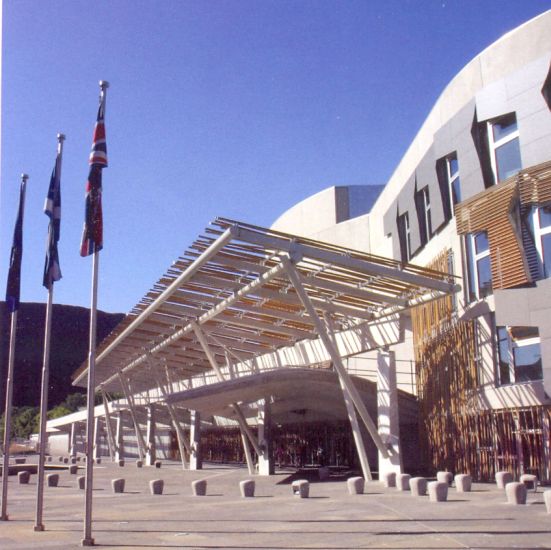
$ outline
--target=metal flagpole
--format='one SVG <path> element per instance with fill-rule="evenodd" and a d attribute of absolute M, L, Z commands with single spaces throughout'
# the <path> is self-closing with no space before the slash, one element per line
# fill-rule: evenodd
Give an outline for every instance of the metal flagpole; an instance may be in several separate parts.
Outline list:
<path fill-rule="evenodd" d="M 92 269 L 92 280 L 89 347 L 88 366 L 87 397 L 86 447 L 86 467 L 85 500 L 84 536 L 81 542 L 82 546 L 94 546 L 94 540 L 92 537 L 92 503 L 93 481 L 93 457 L 94 435 L 94 417 L 95 377 L 96 341 L 97 297 L 99 257 L 99 252 L 95 242 L 94 247 Z M 100 106 L 104 103 L 106 90 L 110 84 L 105 81 L 100 81 L 99 84 L 101 89 L 100 98 Z"/>
<path fill-rule="evenodd" d="M 42 376 L 40 415 L 39 446 L 39 456 L 38 471 L 37 492 L 36 515 L 34 531 L 44 531 L 44 526 L 42 520 L 43 505 L 45 452 L 47 443 L 46 427 L 47 417 L 49 373 L 49 364 L 52 314 L 53 293 L 54 281 L 51 280 L 48 290 L 48 298 L 46 312 Z M 61 176 L 61 169 L 63 148 L 64 134 L 58 133 L 57 138 L 58 142 L 56 164 L 56 176 L 59 182 Z M 55 208 L 54 204 L 51 208 Z"/>
<path fill-rule="evenodd" d="M 11 421 L 11 416 L 13 389 L 13 376 L 15 352 L 18 304 L 13 309 L 11 313 L 11 322 L 8 371 L 6 383 L 5 424 L 4 425 L 3 454 L 2 482 L 2 496 L 0 520 L 4 521 L 8 521 L 7 506 L 8 482 L 9 472 L 9 460 L 10 454 L 9 449 L 10 443 Z M 26 184 L 28 178 L 28 174 L 21 174 L 22 188 L 20 198 L 20 214 L 22 214 L 24 207 Z M 19 296 L 16 301 L 19 302 Z"/>

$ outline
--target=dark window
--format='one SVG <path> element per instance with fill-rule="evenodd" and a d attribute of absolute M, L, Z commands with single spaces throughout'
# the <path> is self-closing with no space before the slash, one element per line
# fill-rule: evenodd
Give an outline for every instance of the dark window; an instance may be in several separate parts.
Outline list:
<path fill-rule="evenodd" d="M 432 236 L 432 223 L 429 190 L 427 186 L 415 192 L 415 199 L 416 209 L 420 232 L 421 246 L 424 246 Z"/>
<path fill-rule="evenodd" d="M 551 110 L 551 64 L 546 78 L 542 88 L 541 92 L 546 102 L 549 109 Z"/>
<path fill-rule="evenodd" d="M 401 260 L 404 264 L 410 261 L 411 255 L 411 247 L 410 230 L 408 213 L 407 212 L 397 217 L 397 224 L 400 247 Z"/>
<path fill-rule="evenodd" d="M 537 380 L 543 379 L 539 331 L 536 327 L 518 327 L 503 326 L 497 327 L 498 353 L 498 369 L 499 385 Z"/>

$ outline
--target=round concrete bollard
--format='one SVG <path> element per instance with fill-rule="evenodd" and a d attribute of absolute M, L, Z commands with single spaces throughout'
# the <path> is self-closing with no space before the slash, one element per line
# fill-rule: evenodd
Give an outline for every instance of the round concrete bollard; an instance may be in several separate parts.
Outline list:
<path fill-rule="evenodd" d="M 100 463 L 101 465 L 102 460 L 99 456 L 98 458 L 93 459 L 94 463 L 99 465 Z"/>
<path fill-rule="evenodd" d="M 326 480 L 330 478 L 330 471 L 329 467 L 321 467 L 319 468 L 318 469 L 318 476 L 320 481 L 322 481 Z"/>
<path fill-rule="evenodd" d="M 309 481 L 305 480 L 296 480 L 292 482 L 292 486 L 293 494 L 302 498 L 309 498 Z"/>
<path fill-rule="evenodd" d="M 53 457 L 51 456 L 49 456 L 46 458 L 47 462 L 51 462 L 53 461 Z"/>
<path fill-rule="evenodd" d="M 443 502 L 447 500 L 448 490 L 448 482 L 444 481 L 433 481 L 428 483 L 428 487 L 429 499 L 432 502 Z"/>
<path fill-rule="evenodd" d="M 462 493 L 467 492 L 471 492 L 472 484 L 472 477 L 468 474 L 457 474 L 454 479 L 457 492 Z"/>
<path fill-rule="evenodd" d="M 77 479 L 78 484 L 78 488 L 81 490 L 83 490 L 85 489 L 86 481 L 86 477 L 84 476 L 79 476 Z"/>
<path fill-rule="evenodd" d="M 409 491 L 410 489 L 410 484 L 411 476 L 408 474 L 403 473 L 401 474 L 397 474 L 396 479 L 396 485 L 398 490 L 401 491 Z"/>
<path fill-rule="evenodd" d="M 162 462 L 160 460 L 156 460 L 154 463 L 155 468 L 159 469 L 160 467 L 161 469 Z"/>
<path fill-rule="evenodd" d="M 513 476 L 510 472 L 506 471 L 498 471 L 500 472 L 496 472 L 495 476 L 497 487 L 501 489 L 505 489 L 506 485 L 511 482 L 513 481 Z"/>
<path fill-rule="evenodd" d="M 123 459 L 119 459 L 118 462 L 118 466 L 120 467 L 124 467 L 125 465 L 125 460 Z"/>
<path fill-rule="evenodd" d="M 72 465 L 76 464 L 77 460 L 76 457 L 71 457 L 70 461 Z"/>
<path fill-rule="evenodd" d="M 242 480 L 239 484 L 240 489 L 240 493 L 242 497 L 254 497 L 255 489 L 255 481 L 253 480 Z"/>
<path fill-rule="evenodd" d="M 27 471 L 22 471 L 18 473 L 18 480 L 19 484 L 28 484 L 30 479 L 30 473 Z"/>
<path fill-rule="evenodd" d="M 143 466 L 143 460 L 139 460 L 139 458 L 136 462 L 136 467 L 138 468 L 142 468 Z"/>
<path fill-rule="evenodd" d="M 545 490 L 543 493 L 544 501 L 546 508 L 548 514 L 551 514 L 551 490 Z"/>
<path fill-rule="evenodd" d="M 63 456 L 59 456 L 58 459 L 60 463 L 63 463 L 64 459 L 64 458 Z"/>
<path fill-rule="evenodd" d="M 59 482 L 59 474 L 48 474 L 47 477 L 47 483 L 48 487 L 57 487 Z"/>
<path fill-rule="evenodd" d="M 206 495 L 207 487 L 207 481 L 205 480 L 196 480 L 191 483 L 192 487 L 192 491 L 194 496 L 204 496 Z"/>
<path fill-rule="evenodd" d="M 427 482 L 426 478 L 422 477 L 414 477 L 410 479 L 410 488 L 412 496 L 423 496 L 427 494 Z"/>
<path fill-rule="evenodd" d="M 508 503 L 517 505 L 526 504 L 527 493 L 527 489 L 525 484 L 521 482 L 510 482 L 505 486 L 505 490 Z"/>
<path fill-rule="evenodd" d="M 119 478 L 111 480 L 112 489 L 114 493 L 123 493 L 124 491 L 125 483 L 125 479 L 123 478 Z"/>
<path fill-rule="evenodd" d="M 538 480 L 537 476 L 532 474 L 522 474 L 519 479 L 519 481 L 525 484 L 527 489 L 528 490 L 532 490 L 537 493 Z"/>
<path fill-rule="evenodd" d="M 363 477 L 352 477 L 347 480 L 347 484 L 348 490 L 350 495 L 359 494 L 363 494 L 365 486 L 365 481 Z"/>
<path fill-rule="evenodd" d="M 436 477 L 437 481 L 447 483 L 449 487 L 452 483 L 454 478 L 452 473 L 448 471 L 438 471 Z"/>
<path fill-rule="evenodd" d="M 384 486 L 387 487 L 396 487 L 396 473 L 394 472 L 388 472 L 384 474 L 383 475 L 381 482 L 382 481 Z"/>
<path fill-rule="evenodd" d="M 86 456 L 83 456 L 82 458 L 82 462 L 85 463 L 86 463 Z"/>
<path fill-rule="evenodd" d="M 66 464 L 70 463 L 69 462 L 69 458 L 68 457 L 64 457 L 63 459 L 63 463 Z"/>
<path fill-rule="evenodd" d="M 81 461 L 81 457 L 79 456 L 77 456 L 76 459 L 77 462 L 80 462 Z"/>
<path fill-rule="evenodd" d="M 78 471 L 78 466 L 76 465 L 70 465 L 69 469 L 69 473 L 73 475 L 76 475 Z"/>
<path fill-rule="evenodd" d="M 162 495 L 164 486 L 164 482 L 161 478 L 156 480 L 152 480 L 149 482 L 150 490 L 151 494 L 156 495 Z"/>
<path fill-rule="evenodd" d="M 16 465 L 17 464 L 25 464 L 26 462 L 26 458 L 22 457 L 17 457 L 14 460 Z"/>

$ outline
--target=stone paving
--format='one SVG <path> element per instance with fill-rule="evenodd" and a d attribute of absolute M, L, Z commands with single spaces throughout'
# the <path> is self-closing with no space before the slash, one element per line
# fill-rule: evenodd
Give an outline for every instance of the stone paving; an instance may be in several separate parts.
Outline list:
<path fill-rule="evenodd" d="M 269 477 L 256 477 L 255 498 L 240 497 L 239 482 L 250 477 L 243 468 L 207 465 L 203 471 L 183 471 L 177 463 L 163 463 L 160 469 L 150 467 L 136 468 L 135 462 L 128 460 L 123 468 L 105 460 L 94 469 L 93 535 L 97 546 L 102 548 L 261 549 L 265 550 L 312 549 L 457 549 L 551 548 L 551 517 L 544 507 L 542 488 L 528 494 L 527 505 L 519 506 L 506 504 L 505 493 L 493 484 L 474 484 L 471 493 L 458 493 L 451 487 L 447 503 L 430 503 L 427 497 L 418 497 L 375 482 L 366 483 L 365 494 L 349 496 L 344 476 L 321 482 L 312 477 L 309 499 L 302 499 L 292 495 L 291 481 L 297 477 L 288 472 Z M 83 529 L 84 492 L 78 489 L 77 477 L 66 470 L 61 472 L 59 486 L 45 488 L 44 532 L 33 532 L 36 496 L 36 475 L 31 476 L 30 485 L 18 485 L 16 476 L 9 476 L 8 522 L 0 522 L 0 549 L 62 549 L 79 547 Z M 191 482 L 198 479 L 208 479 L 207 496 L 192 497 Z M 164 494 L 150 495 L 149 480 L 164 479 Z M 110 480 L 122 477 L 126 480 L 124 493 L 113 494 Z M 84 474 L 83 465 L 79 463 L 79 475 Z"/>

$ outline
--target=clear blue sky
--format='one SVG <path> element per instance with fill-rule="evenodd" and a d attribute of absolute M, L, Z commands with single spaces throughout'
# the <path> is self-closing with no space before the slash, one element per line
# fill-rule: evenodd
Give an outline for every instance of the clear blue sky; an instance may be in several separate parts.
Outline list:
<path fill-rule="evenodd" d="M 100 260 L 99 308 L 109 311 L 128 312 L 216 215 L 267 226 L 296 202 L 331 185 L 386 183 L 443 88 L 466 63 L 504 33 L 551 7 L 550 1 L 528 0 L 354 1 L 218 0 L 214 1 L 141 0 L 3 0 L 2 141 L 0 247 L 0 292 L 3 297 L 21 172 L 29 173 L 24 238 L 22 301 L 46 301 L 46 291 L 41 285 L 47 222 L 42 207 L 54 161 L 57 131 L 66 134 L 62 179 L 63 210 L 60 249 L 63 279 L 55 285 L 54 302 L 89 306 L 91 260 L 79 257 L 88 156 L 97 108 L 98 79 L 109 80 L 106 119 L 109 166 L 104 172 L 105 247 Z"/>

